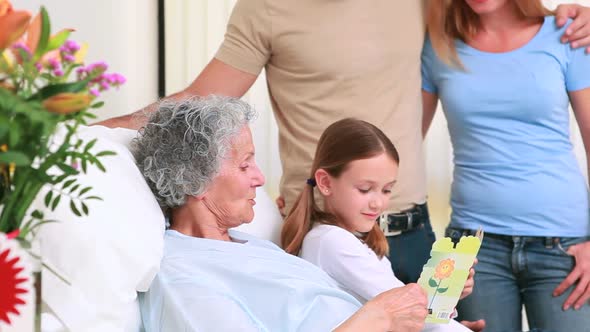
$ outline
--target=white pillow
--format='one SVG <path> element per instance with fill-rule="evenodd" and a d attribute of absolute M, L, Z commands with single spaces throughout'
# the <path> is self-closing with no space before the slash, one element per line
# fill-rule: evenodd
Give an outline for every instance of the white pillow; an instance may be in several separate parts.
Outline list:
<path fill-rule="evenodd" d="M 96 145 L 92 148 L 93 152 L 108 150 L 116 152 L 117 156 L 108 156 L 100 158 L 107 171 L 104 173 L 89 164 L 88 173 L 79 177 L 79 183 L 83 186 L 93 186 L 92 193 L 100 197 L 105 201 L 86 201 L 90 211 L 89 216 L 77 217 L 71 212 L 68 199 L 63 196 L 59 207 L 53 212 L 45 212 L 45 219 L 55 219 L 61 222 L 43 225 L 39 234 L 43 259 L 46 264 L 70 282 L 70 286 L 45 268 L 42 272 L 43 301 L 69 331 L 138 331 L 141 322 L 136 301 L 137 291 L 146 291 L 158 270 L 163 251 L 164 217 L 154 197 L 135 164 L 134 159 L 127 146 L 137 131 L 125 129 L 111 129 L 100 126 L 80 128 L 79 136 L 87 142 L 94 138 L 98 138 Z M 44 188 L 37 198 L 34 206 L 45 210 L 43 200 L 48 188 Z"/>
<path fill-rule="evenodd" d="M 44 262 L 70 282 L 70 287 L 48 270 L 43 270 L 43 302 L 49 307 L 43 321 L 43 331 L 58 331 L 62 325 L 73 331 L 140 331 L 141 321 L 136 300 L 136 291 L 146 291 L 158 270 L 163 248 L 164 217 L 154 197 L 135 164 L 134 158 L 128 149 L 131 141 L 138 133 L 133 130 L 120 128 L 112 129 L 100 126 L 93 126 L 80 129 L 80 135 L 86 142 L 94 138 L 99 139 L 92 151 L 112 150 L 118 154 L 101 159 L 108 172 L 103 173 L 95 168 L 90 168 L 88 174 L 80 176 L 80 184 L 93 186 L 93 192 L 105 201 L 89 201 L 90 216 L 82 218 L 76 217 L 70 210 L 68 200 L 61 202 L 57 210 L 52 213 L 46 213 L 45 217 L 63 222 L 45 225 L 40 233 Z M 262 187 L 257 189 L 254 221 L 236 229 L 279 244 L 282 219 L 277 207 Z M 43 199 L 47 190 L 42 190 L 33 206 L 44 209 Z"/>

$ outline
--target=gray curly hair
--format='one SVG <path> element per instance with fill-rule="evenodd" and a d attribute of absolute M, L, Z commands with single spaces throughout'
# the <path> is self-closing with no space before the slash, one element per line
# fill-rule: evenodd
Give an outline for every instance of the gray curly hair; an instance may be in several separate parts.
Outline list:
<path fill-rule="evenodd" d="M 251 122 L 256 116 L 256 111 L 246 103 L 236 98 L 216 96 L 186 99 L 181 101 L 164 100 L 160 102 L 157 110 L 150 117 L 146 125 L 139 132 L 139 136 L 132 142 L 132 150 L 139 168 L 159 203 L 165 209 L 175 208 L 184 204 L 187 196 L 194 196 L 202 194 L 219 171 L 223 160 L 228 154 L 231 140 L 238 135 L 243 127 Z"/>

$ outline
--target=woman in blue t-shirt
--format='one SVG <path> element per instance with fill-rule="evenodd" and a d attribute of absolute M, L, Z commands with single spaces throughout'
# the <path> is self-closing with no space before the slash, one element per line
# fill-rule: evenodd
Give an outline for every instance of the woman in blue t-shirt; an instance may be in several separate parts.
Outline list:
<path fill-rule="evenodd" d="M 544 8 L 540 0 L 438 0 L 430 2 L 428 15 L 429 37 L 424 46 L 422 61 L 424 116 L 424 135 L 431 123 L 439 98 L 447 120 L 454 152 L 454 170 L 451 197 L 452 214 L 447 236 L 456 237 L 473 232 L 481 226 L 486 232 L 476 271 L 474 293 L 459 305 L 460 319 L 473 320 L 485 318 L 488 331 L 521 331 L 521 309 L 525 305 L 530 327 L 550 331 L 590 331 L 590 260 L 588 187 L 576 160 L 569 134 L 570 130 L 568 105 L 571 105 L 582 134 L 587 157 L 590 151 L 590 57 L 559 40 L 567 27 L 557 28 L 550 11 Z"/>

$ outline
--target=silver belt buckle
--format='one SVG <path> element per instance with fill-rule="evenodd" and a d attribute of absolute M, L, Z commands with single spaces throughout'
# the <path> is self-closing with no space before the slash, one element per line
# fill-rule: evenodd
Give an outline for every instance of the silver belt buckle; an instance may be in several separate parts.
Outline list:
<path fill-rule="evenodd" d="M 402 233 L 402 231 L 389 231 L 388 216 L 387 212 L 379 216 L 379 225 L 385 236 L 394 236 L 398 235 Z"/>

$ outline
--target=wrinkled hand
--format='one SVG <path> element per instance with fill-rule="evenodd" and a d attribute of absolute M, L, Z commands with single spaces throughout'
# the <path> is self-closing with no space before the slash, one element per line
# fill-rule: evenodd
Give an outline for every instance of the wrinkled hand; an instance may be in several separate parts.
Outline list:
<path fill-rule="evenodd" d="M 562 4 L 557 7 L 555 15 L 556 15 L 556 20 L 558 27 L 564 26 L 569 18 L 571 18 L 575 20 L 569 25 L 561 39 L 562 43 L 570 42 L 572 48 L 586 47 L 586 52 L 590 54 L 590 8 L 575 4 Z"/>
<path fill-rule="evenodd" d="M 475 271 L 474 267 L 477 263 L 478 262 L 477 257 L 474 261 L 474 263 L 470 269 L 469 272 L 468 278 L 465 284 L 459 299 L 463 299 L 468 296 L 473 292 L 473 290 L 475 283 L 474 279 Z"/>
<path fill-rule="evenodd" d="M 590 298 L 590 241 L 571 246 L 566 252 L 575 258 L 575 264 L 574 268 L 559 286 L 553 291 L 553 296 L 559 296 L 565 292 L 568 288 L 577 283 L 573 291 L 566 300 L 563 306 L 563 310 L 567 310 L 573 306 L 577 310 L 587 303 Z"/>
<path fill-rule="evenodd" d="M 474 321 L 461 321 L 460 323 L 468 328 L 473 331 L 478 332 L 482 332 L 485 327 L 485 320 L 481 319 L 480 320 Z"/>
<path fill-rule="evenodd" d="M 389 327 L 386 331 L 399 332 L 404 332 L 421 331 L 424 326 L 427 313 L 427 297 L 425 292 L 418 284 L 409 284 L 403 287 L 395 288 L 380 294 L 366 304 L 376 308 L 376 310 L 381 310 L 384 315 Z"/>
<path fill-rule="evenodd" d="M 275 202 L 282 217 L 286 217 L 285 206 L 285 201 L 283 197 L 284 196 L 280 196 L 276 198 Z"/>

